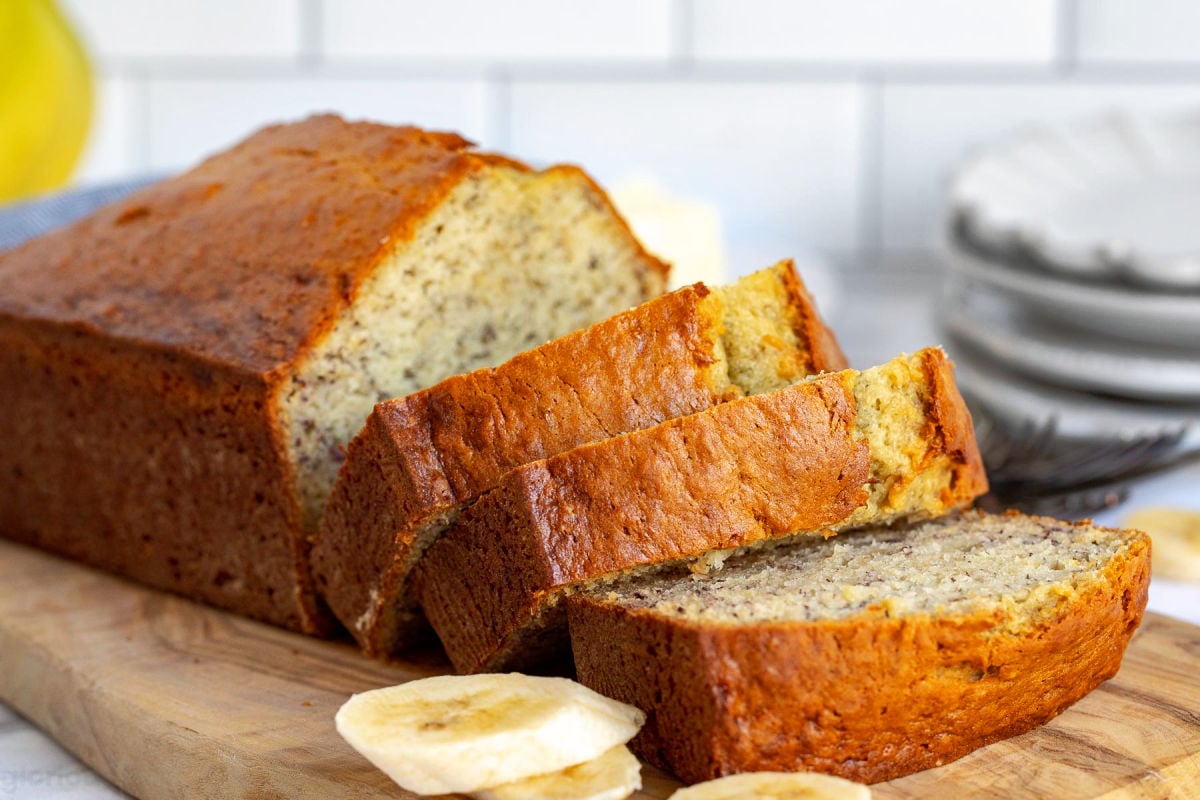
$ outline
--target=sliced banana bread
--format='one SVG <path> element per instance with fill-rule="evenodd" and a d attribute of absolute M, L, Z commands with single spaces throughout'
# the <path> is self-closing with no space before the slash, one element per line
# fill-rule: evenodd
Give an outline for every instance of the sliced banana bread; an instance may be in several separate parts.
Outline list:
<path fill-rule="evenodd" d="M 645 430 L 587 445 L 510 471 L 427 550 L 417 570 L 419 601 L 458 671 L 469 672 L 527 668 L 566 649 L 565 595 L 630 569 L 704 555 L 699 569 L 720 558 L 711 552 L 795 534 L 826 536 L 841 528 L 894 519 L 938 515 L 967 504 L 987 487 L 969 416 L 953 382 L 952 367 L 941 350 L 934 347 L 869 370 L 828 373 L 775 392 L 739 399 Z"/>
<path fill-rule="evenodd" d="M 632 745 L 641 756 L 692 783 L 736 772 L 815 770 L 867 782 L 887 780 L 952 761 L 977 748 L 1044 723 L 1115 674 L 1147 601 L 1151 545 L 1145 534 L 1015 515 L 990 516 L 972 512 L 911 527 L 862 530 L 827 540 L 809 539 L 735 555 L 720 570 L 697 576 L 679 568 L 627 580 L 568 599 L 571 635 L 579 680 L 595 690 L 646 710 L 648 722 Z"/>
<path fill-rule="evenodd" d="M 266 129 L 185 174 L 158 184 L 0 257 L 0 533 L 199 600 L 300 630 L 317 631 L 325 623 L 309 573 L 307 546 L 347 443 L 378 401 L 418 390 L 451 375 L 500 362 L 520 351 L 662 293 L 667 268 L 643 250 L 597 186 L 577 167 L 553 167 L 539 173 L 503 157 L 479 153 L 457 135 L 319 117 Z"/>
<path fill-rule="evenodd" d="M 712 291 L 701 283 L 673 292 L 519 355 L 497 367 L 451 377 L 424 391 L 378 404 L 351 445 L 311 551 L 319 589 L 332 609 L 370 655 L 394 654 L 427 629 L 411 595 L 408 576 L 423 551 L 454 520 L 464 505 L 491 487 L 510 469 L 581 445 L 703 410 L 731 397 L 777 390 L 809 374 L 846 367 L 845 359 L 788 260 Z"/>

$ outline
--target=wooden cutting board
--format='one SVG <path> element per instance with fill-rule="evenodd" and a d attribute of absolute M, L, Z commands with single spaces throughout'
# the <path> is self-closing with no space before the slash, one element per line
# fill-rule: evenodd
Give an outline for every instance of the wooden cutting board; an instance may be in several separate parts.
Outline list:
<path fill-rule="evenodd" d="M 207 797 L 354 798 L 410 798 L 353 751 L 335 734 L 333 713 L 351 693 L 446 671 L 446 663 L 435 653 L 409 663 L 384 665 L 363 658 L 349 644 L 318 641 L 199 606 L 11 543 L 0 541 L 0 696 L 124 791 L 146 800 Z M 980 750 L 946 766 L 873 787 L 876 798 L 1135 798 L 1200 797 L 1200 628 L 1150 614 L 1134 639 L 1120 674 L 1043 728 Z M 647 767 L 639 798 L 666 798 L 678 784 L 662 773 Z"/>

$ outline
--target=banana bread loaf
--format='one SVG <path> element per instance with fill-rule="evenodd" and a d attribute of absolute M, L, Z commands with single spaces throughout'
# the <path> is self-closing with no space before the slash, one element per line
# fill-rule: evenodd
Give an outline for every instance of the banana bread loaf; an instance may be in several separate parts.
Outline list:
<path fill-rule="evenodd" d="M 720 570 L 701 577 L 676 568 L 568 598 L 570 629 L 579 680 L 595 690 L 646 710 L 649 720 L 633 744 L 636 753 L 691 783 L 737 772 L 814 770 L 867 782 L 888 780 L 954 760 L 981 746 L 1040 726 L 1116 673 L 1126 646 L 1140 621 L 1148 595 L 1150 542 L 1143 534 L 1022 516 L 969 513 L 912 527 L 858 531 L 827 540 L 809 539 L 734 556 Z"/>
<path fill-rule="evenodd" d="M 517 356 L 498 367 L 455 376 L 418 393 L 378 404 L 349 448 L 311 553 L 319 589 L 336 615 L 370 655 L 394 654 L 427 630 L 410 592 L 408 575 L 424 550 L 456 517 L 466 503 L 494 485 L 510 469 L 581 445 L 699 411 L 730 397 L 776 390 L 812 373 L 845 368 L 845 360 L 831 333 L 824 327 L 790 260 L 713 291 L 700 284 L 673 292 Z"/>
<path fill-rule="evenodd" d="M 427 550 L 417 569 L 418 600 L 458 671 L 469 672 L 527 668 L 566 649 L 564 597 L 586 585 L 614 578 L 624 571 L 795 534 L 826 536 L 838 529 L 880 521 L 938 515 L 967 504 L 987 487 L 969 416 L 953 382 L 952 368 L 941 350 L 934 347 L 869 370 L 828 373 L 778 391 L 731 401 L 645 430 L 587 445 L 510 471 Z M 720 557 L 709 553 L 698 569 Z"/>
<path fill-rule="evenodd" d="M 453 374 L 485 366 L 661 293 L 667 267 L 642 249 L 596 185 L 574 166 L 535 171 L 509 159 L 477 152 L 459 136 L 320 117 L 269 128 L 179 177 L 159 183 L 67 227 L 0 256 L 0 527 L 1 533 L 212 604 L 308 632 L 326 623 L 309 575 L 307 543 L 335 477 L 343 446 L 359 430 L 375 402 L 415 391 Z"/>

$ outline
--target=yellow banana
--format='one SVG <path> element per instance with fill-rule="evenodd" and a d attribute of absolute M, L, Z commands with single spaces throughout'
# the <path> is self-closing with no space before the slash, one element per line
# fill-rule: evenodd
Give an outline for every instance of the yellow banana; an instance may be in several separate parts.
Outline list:
<path fill-rule="evenodd" d="M 90 71 L 85 54 L 53 0 L 1 0 L 0 5 L 0 201 L 16 199 L 48 191 L 63 184 L 71 174 L 85 142 L 93 108 L 93 89 Z"/>

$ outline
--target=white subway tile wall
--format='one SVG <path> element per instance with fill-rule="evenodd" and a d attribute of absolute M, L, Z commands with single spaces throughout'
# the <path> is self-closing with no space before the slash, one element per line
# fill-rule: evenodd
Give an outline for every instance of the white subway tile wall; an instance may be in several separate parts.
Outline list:
<path fill-rule="evenodd" d="M 585 165 L 601 183 L 612 183 L 631 173 L 651 173 L 674 192 L 705 198 L 721 205 L 727 233 L 735 239 L 762 237 L 775 242 L 797 237 L 839 250 L 855 249 L 858 240 L 860 91 L 854 84 L 727 83 L 669 82 L 521 82 L 512 88 L 510 108 L 514 123 L 507 146 L 516 156 L 535 161 L 567 161 Z"/>
<path fill-rule="evenodd" d="M 1200 62 L 1200 4 L 1194 0 L 1081 0 L 1078 11 L 1079 53 L 1082 58 L 1099 63 L 1196 63 Z"/>
<path fill-rule="evenodd" d="M 98 110 L 93 136 L 77 179 L 83 184 L 182 168 L 268 122 L 329 110 L 356 117 L 458 130 L 483 144 L 536 162 L 575 161 L 609 184 L 635 172 L 653 172 L 668 190 L 705 199 L 721 209 L 730 237 L 749 244 L 741 250 L 782 255 L 811 246 L 850 256 L 883 251 L 924 251 L 936 242 L 942 220 L 942 188 L 953 167 L 973 148 L 1031 125 L 1062 122 L 1123 107 L 1154 114 L 1200 107 L 1200 4 L 1187 0 L 544 0 L 430 2 L 405 0 L 61 0 L 84 35 L 98 70 Z M 761 265 L 734 263 L 739 273 Z"/>
<path fill-rule="evenodd" d="M 486 88 L 482 80 L 355 79 L 285 78 L 254 80 L 149 79 L 147 98 L 147 125 L 150 132 L 143 161 L 150 171 L 168 171 L 235 142 L 265 122 L 303 117 L 314 111 L 335 110 L 348 117 L 417 122 L 427 127 L 455 130 L 475 140 L 485 136 Z"/>
<path fill-rule="evenodd" d="M 1123 109 L 1136 113 L 1165 113 L 1169 109 L 1200 106 L 1200 84 L 1161 84 L 1068 82 L 1043 82 L 943 85 L 916 83 L 891 87 L 884 94 L 881 141 L 883 166 L 879 194 L 882 240 L 886 249 L 918 249 L 934 241 L 942 218 L 942 191 L 957 162 L 974 147 L 1040 124 L 1068 124 L 1075 119 Z"/>
<path fill-rule="evenodd" d="M 96 57 L 102 62 L 111 61 L 198 58 L 294 59 L 299 52 L 300 8 L 295 0 L 193 0 L 181 2 L 164 2 L 160 0 L 68 0 L 65 4 L 83 26 Z"/>
<path fill-rule="evenodd" d="M 1056 7 L 1053 0 L 734 0 L 695 0 L 694 51 L 697 58 L 725 61 L 785 61 L 890 64 L 977 63 L 1044 64 L 1055 58 Z"/>
<path fill-rule="evenodd" d="M 81 183 L 95 183 L 117 180 L 144 172 L 143 160 L 137 150 L 142 138 L 139 134 L 139 122 L 142 116 L 141 87 L 131 80 L 103 72 L 96 76 L 96 98 L 92 130 L 75 177 Z"/>
<path fill-rule="evenodd" d="M 628 61 L 665 62 L 670 55 L 671 8 L 669 0 L 604 0 L 600 2 L 565 2 L 561 0 L 455 0 L 451 2 L 396 2 L 392 0 L 341 0 L 325 4 L 323 17 L 323 52 L 331 59 L 381 58 L 408 61 L 464 61 L 474 63 L 501 60 L 520 62 L 575 61 Z"/>

